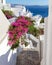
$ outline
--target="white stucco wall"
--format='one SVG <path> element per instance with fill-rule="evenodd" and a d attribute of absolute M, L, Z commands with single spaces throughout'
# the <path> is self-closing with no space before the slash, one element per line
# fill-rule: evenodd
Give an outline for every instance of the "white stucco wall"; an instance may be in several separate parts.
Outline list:
<path fill-rule="evenodd" d="M 15 49 L 12 53 L 12 49 L 11 51 L 9 46 L 7 46 L 8 41 L 8 37 L 7 34 L 8 28 L 10 24 L 8 20 L 7 20 L 5 16 L 0 9 L 0 65 L 15 65 L 16 63 L 17 50 Z"/>
<path fill-rule="evenodd" d="M 6 18 L 2 11 L 0 9 L 0 43 L 1 41 L 4 37 L 6 34 L 8 30 L 8 28 L 10 24 L 8 20 Z"/>
<path fill-rule="evenodd" d="M 48 23 L 48 27 L 47 40 L 47 50 L 46 53 L 47 51 L 46 56 L 46 65 L 52 65 L 52 0 L 49 0 L 49 18 Z"/>

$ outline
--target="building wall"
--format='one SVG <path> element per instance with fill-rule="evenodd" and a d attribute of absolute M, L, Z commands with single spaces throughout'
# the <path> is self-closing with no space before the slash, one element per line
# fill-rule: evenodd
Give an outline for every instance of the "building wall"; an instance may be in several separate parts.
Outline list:
<path fill-rule="evenodd" d="M 46 58 L 46 65 L 52 65 L 52 0 L 49 0 L 49 16 L 48 25 L 47 38 L 47 45 Z"/>
<path fill-rule="evenodd" d="M 0 65 L 15 65 L 16 64 L 16 60 L 17 52 L 15 49 L 12 53 L 12 50 L 10 50 L 10 46 L 7 45 L 8 41 L 8 37 L 7 34 L 8 28 L 10 24 L 6 17 L 5 16 L 0 9 Z"/>

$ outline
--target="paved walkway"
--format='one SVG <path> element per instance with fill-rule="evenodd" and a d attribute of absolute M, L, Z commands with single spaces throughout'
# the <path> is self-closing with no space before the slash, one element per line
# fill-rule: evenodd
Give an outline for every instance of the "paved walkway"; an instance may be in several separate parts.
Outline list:
<path fill-rule="evenodd" d="M 16 65 L 40 65 L 40 61 L 39 52 L 34 50 L 25 50 L 23 51 L 17 56 Z"/>

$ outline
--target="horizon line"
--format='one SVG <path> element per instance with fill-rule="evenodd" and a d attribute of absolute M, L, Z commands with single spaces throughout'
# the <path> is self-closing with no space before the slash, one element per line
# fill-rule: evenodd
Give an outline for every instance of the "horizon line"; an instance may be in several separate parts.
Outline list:
<path fill-rule="evenodd" d="M 13 5 L 23 5 L 23 6 L 49 6 L 49 5 L 24 5 L 24 4 L 13 4 Z M 11 4 L 12 5 L 12 4 Z"/>

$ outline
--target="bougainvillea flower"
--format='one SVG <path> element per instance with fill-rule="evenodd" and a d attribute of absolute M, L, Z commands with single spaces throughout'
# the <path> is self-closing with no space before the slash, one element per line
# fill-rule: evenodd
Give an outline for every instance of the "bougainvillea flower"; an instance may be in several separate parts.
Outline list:
<path fill-rule="evenodd" d="M 12 41 L 8 41 L 8 45 L 12 46 L 11 45 L 14 43 Z"/>
<path fill-rule="evenodd" d="M 9 37 L 10 40 L 9 40 L 8 44 L 11 45 L 15 44 L 17 41 L 18 39 L 19 41 L 19 38 L 23 35 L 28 32 L 28 28 L 31 24 L 32 23 L 23 16 L 21 16 L 17 18 L 15 22 L 12 22 L 10 26 L 8 31 Z M 12 30 L 11 28 L 12 26 Z"/>

